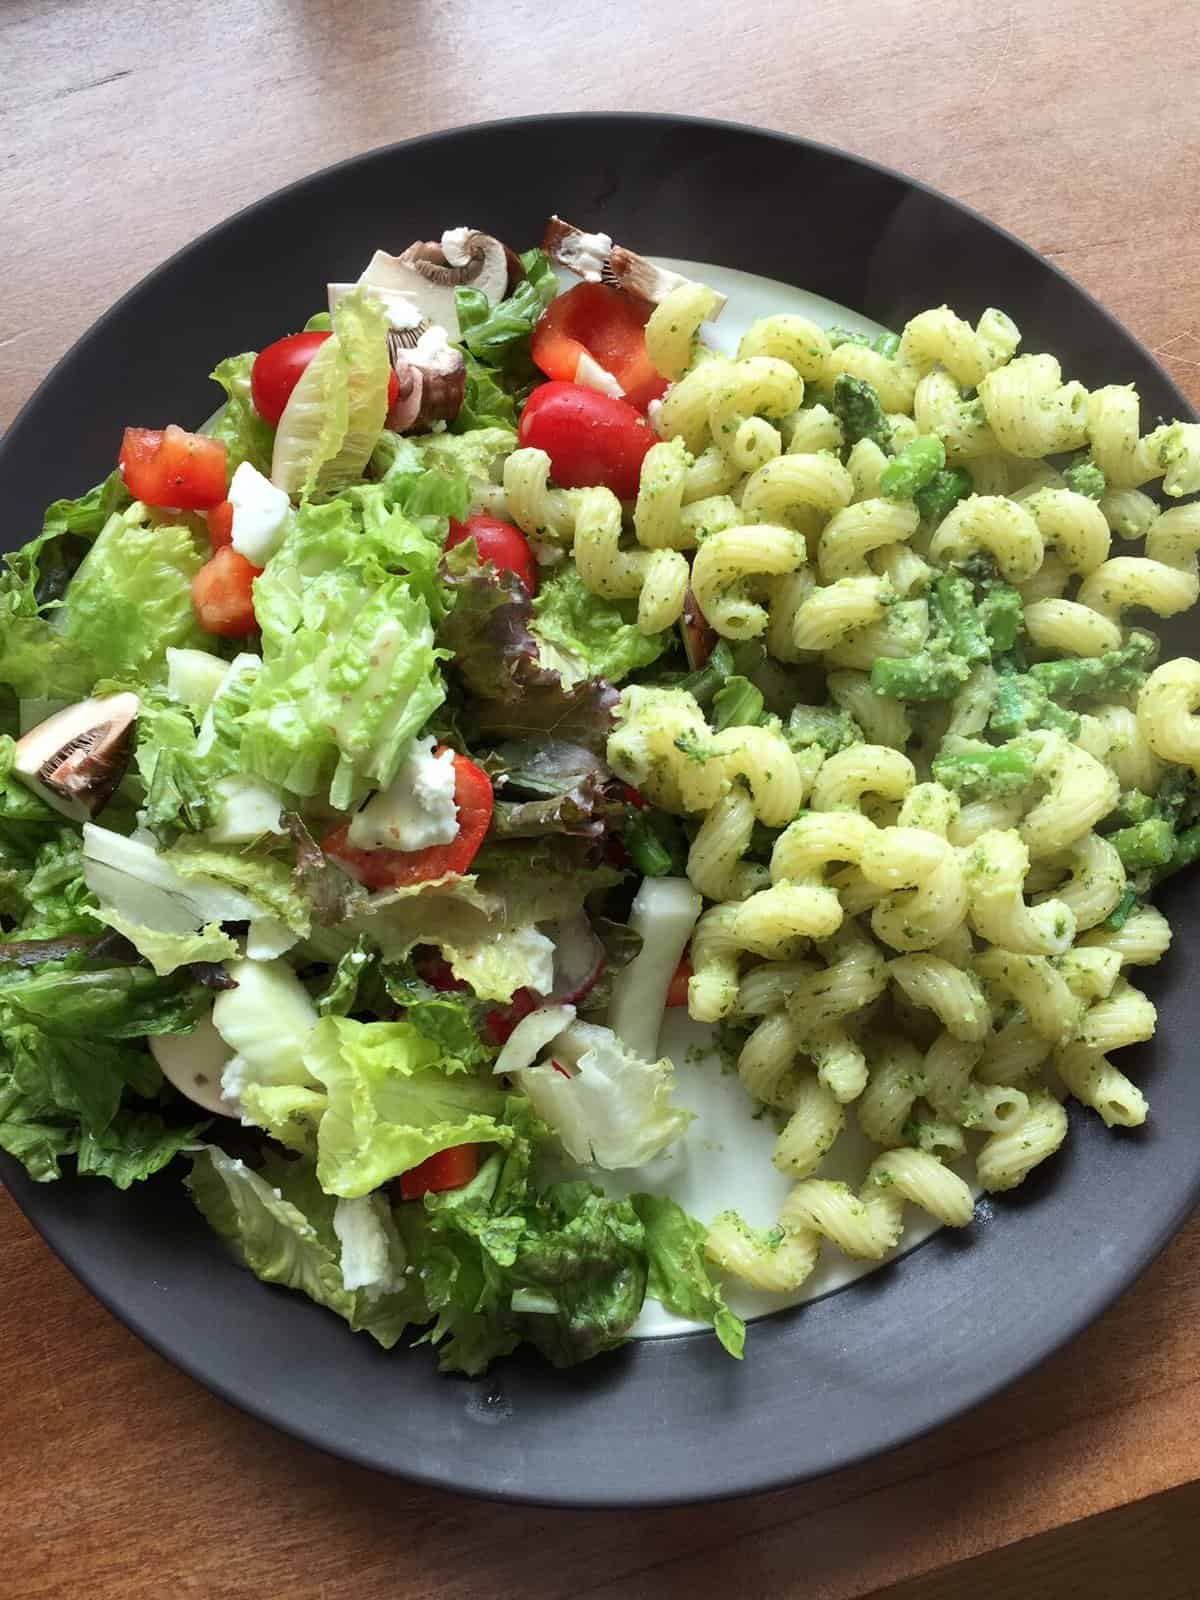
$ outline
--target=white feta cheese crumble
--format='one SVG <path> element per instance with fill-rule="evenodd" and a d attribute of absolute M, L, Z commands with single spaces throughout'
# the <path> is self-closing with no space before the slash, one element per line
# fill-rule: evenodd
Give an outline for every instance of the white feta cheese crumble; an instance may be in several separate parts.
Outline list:
<path fill-rule="evenodd" d="M 274 485 L 249 462 L 244 460 L 235 470 L 229 488 L 228 497 L 233 508 L 231 546 L 255 566 L 262 568 L 275 552 L 282 537 L 290 505 L 288 494 Z"/>
<path fill-rule="evenodd" d="M 647 410 L 647 419 L 652 430 L 658 437 L 662 438 L 662 417 L 663 405 L 661 399 L 650 400 Z"/>
<path fill-rule="evenodd" d="M 575 382 L 580 385 L 617 399 L 623 398 L 625 392 L 615 376 L 592 357 L 585 349 L 579 356 L 575 373 Z"/>
<path fill-rule="evenodd" d="M 603 267 L 611 254 L 614 240 L 608 234 L 580 232 L 566 236 L 559 247 L 559 258 L 564 266 L 586 281 L 600 282 Z"/>
<path fill-rule="evenodd" d="M 458 833 L 458 809 L 454 800 L 455 778 L 452 752 L 448 750 L 435 757 L 432 753 L 435 740 L 429 736 L 416 740 L 389 787 L 375 795 L 352 820 L 347 840 L 353 847 L 367 850 L 384 848 L 412 851 L 451 843 Z"/>
<path fill-rule="evenodd" d="M 393 1272 L 387 1231 L 375 1196 L 367 1195 L 351 1199 L 339 1198 L 335 1204 L 332 1225 L 341 1247 L 340 1263 L 343 1285 L 348 1292 L 363 1289 L 371 1299 L 398 1287 L 398 1276 Z"/>

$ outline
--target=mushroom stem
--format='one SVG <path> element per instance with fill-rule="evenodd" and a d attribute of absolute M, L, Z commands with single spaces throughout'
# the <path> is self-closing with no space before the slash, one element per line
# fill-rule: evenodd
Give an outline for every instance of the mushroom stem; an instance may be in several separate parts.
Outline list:
<path fill-rule="evenodd" d="M 554 214 L 546 224 L 542 248 L 551 259 L 586 280 L 604 282 L 620 288 L 634 297 L 657 305 L 674 290 L 695 281 L 668 269 L 657 267 L 647 259 L 613 242 L 606 233 L 590 234 Z M 727 302 L 726 296 L 717 294 L 712 318 L 718 316 Z"/>

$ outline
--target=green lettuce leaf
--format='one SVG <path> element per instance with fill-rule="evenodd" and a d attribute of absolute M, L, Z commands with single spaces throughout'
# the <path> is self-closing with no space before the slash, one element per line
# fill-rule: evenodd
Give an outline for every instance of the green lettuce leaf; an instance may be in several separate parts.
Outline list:
<path fill-rule="evenodd" d="M 240 953 L 236 941 L 222 930 L 218 923 L 210 923 L 195 933 L 177 934 L 159 931 L 125 917 L 111 906 L 96 911 L 95 917 L 128 940 L 159 976 L 166 976 L 192 963 L 217 963 L 238 957 Z"/>
<path fill-rule="evenodd" d="M 484 1036 L 485 1019 L 489 1008 L 469 993 L 436 990 L 408 968 L 384 967 L 382 973 L 387 995 L 394 1004 L 404 1008 L 404 1019 L 428 1040 L 437 1046 L 445 1069 L 449 1071 L 469 1071 L 492 1067 L 499 1049 Z"/>
<path fill-rule="evenodd" d="M 21 552 L 0 586 L 0 678 L 24 698 L 72 698 L 85 695 L 99 678 L 128 676 L 152 681 L 161 674 L 167 647 L 202 642 L 192 607 L 191 582 L 203 559 L 197 539 L 186 526 L 156 525 L 146 507 L 138 503 L 111 515 L 71 578 L 68 598 L 52 600 L 44 613 L 31 577 L 37 562 L 21 565 Z"/>
<path fill-rule="evenodd" d="M 51 1181 L 61 1176 L 60 1160 L 65 1156 L 75 1154 L 79 1140 L 78 1120 L 72 1116 L 65 1116 L 51 1101 L 22 1092 L 9 1072 L 0 1072 L 0 1148 L 22 1163 L 32 1179 L 38 1182 Z"/>
<path fill-rule="evenodd" d="M 667 1196 L 642 1193 L 632 1196 L 632 1203 L 644 1227 L 649 1263 L 648 1294 L 678 1316 L 712 1324 L 725 1350 L 738 1360 L 744 1356 L 745 1324 L 726 1306 L 721 1288 L 710 1275 L 704 1253 L 706 1229 Z"/>
<path fill-rule="evenodd" d="M 416 1274 L 406 1275 L 403 1249 L 393 1227 L 388 1232 L 394 1288 L 382 1293 L 346 1288 L 341 1270 L 342 1248 L 334 1228 L 336 1201 L 322 1192 L 310 1163 L 269 1158 L 257 1173 L 213 1146 L 206 1146 L 194 1159 L 187 1185 L 197 1206 L 213 1228 L 227 1241 L 239 1261 L 264 1281 L 295 1289 L 343 1317 L 354 1331 L 367 1331 L 385 1348 L 391 1348 L 409 1325 L 429 1319 L 420 1279 Z"/>
<path fill-rule="evenodd" d="M 79 1140 L 77 1154 L 77 1171 L 80 1176 L 88 1175 L 106 1178 L 121 1190 L 127 1189 L 135 1182 L 145 1180 L 164 1167 L 185 1147 L 192 1144 L 209 1125 L 205 1121 L 179 1126 L 168 1126 L 159 1114 L 121 1110 L 101 1133 L 83 1131 Z"/>
<path fill-rule="evenodd" d="M 539 593 L 533 603 L 534 619 L 530 629 L 536 638 L 549 644 L 578 664 L 578 677 L 602 677 L 614 683 L 654 662 L 672 644 L 672 630 L 649 636 L 640 633 L 635 623 L 636 607 L 627 602 L 608 601 L 587 591 L 574 565 L 570 564 L 543 577 Z"/>
<path fill-rule="evenodd" d="M 411 437 L 411 442 L 419 448 L 428 467 L 440 466 L 451 469 L 464 477 L 468 483 L 491 483 L 498 480 L 500 463 L 517 447 L 516 431 L 510 427 L 481 426 L 464 433 L 445 432 Z M 461 517 L 464 513 L 449 513 Z"/>
<path fill-rule="evenodd" d="M 295 498 L 333 495 L 361 478 L 382 431 L 387 411 L 387 390 L 391 368 L 387 344 L 387 317 L 378 301 L 364 290 L 345 295 L 333 313 L 333 334 L 319 348 L 292 392 L 276 429 L 271 472 L 272 481 Z"/>
<path fill-rule="evenodd" d="M 525 273 L 510 295 L 494 305 L 478 290 L 460 287 L 455 295 L 462 343 L 472 356 L 494 368 L 523 370 L 528 362 L 528 342 L 534 326 L 558 291 L 558 282 L 552 266 L 542 251 L 534 249 L 522 255 L 521 260 Z"/>
<path fill-rule="evenodd" d="M 0 875 L 6 860 L 10 861 L 14 886 L 11 915 L 17 920 L 20 936 L 25 939 L 54 938 L 69 934 L 94 933 L 95 925 L 89 914 L 95 902 L 83 878 L 83 863 L 80 833 L 64 824 L 48 831 L 39 830 L 39 842 L 31 856 L 20 853 L 15 845 L 10 856 L 5 852 L 5 828 L 0 824 Z"/>
<path fill-rule="evenodd" d="M 437 1045 L 408 1022 L 364 1023 L 333 1016 L 322 1018 L 309 1038 L 304 1065 L 325 1088 L 329 1103 L 319 1125 L 317 1175 L 324 1191 L 349 1198 L 364 1195 L 441 1150 L 464 1143 L 508 1142 L 512 1132 L 498 1120 L 503 1112 L 504 1096 L 495 1086 L 463 1071 L 448 1071 Z"/>
<path fill-rule="evenodd" d="M 307 797 L 328 784 L 333 808 L 347 810 L 369 789 L 387 787 L 414 737 L 444 698 L 429 604 L 419 591 L 431 584 L 436 553 L 417 529 L 389 517 L 363 541 L 364 523 L 351 506 L 342 503 L 302 509 L 283 544 L 255 585 L 255 605 L 263 636 L 263 661 L 243 721 L 242 753 L 248 770 L 284 789 Z M 380 558 L 395 566 L 419 559 L 423 569 L 412 576 L 387 569 Z"/>
<path fill-rule="evenodd" d="M 243 893 L 302 937 L 308 933 L 311 921 L 310 904 L 297 886 L 292 867 L 287 861 L 254 848 L 234 845 L 216 846 L 196 838 L 181 838 L 172 848 L 159 852 L 163 862 L 185 879 L 213 879 Z"/>
<path fill-rule="evenodd" d="M 643 1303 L 647 1279 L 644 1231 L 630 1200 L 613 1200 L 586 1182 L 539 1185 L 531 1178 L 530 1163 L 542 1131 L 525 1102 L 513 1097 L 507 1113 L 514 1135 L 510 1148 L 487 1159 L 470 1185 L 399 1206 L 396 1220 L 418 1269 L 435 1323 L 427 1337 L 439 1346 L 440 1369 L 476 1374 L 526 1339 L 558 1366 L 573 1365 L 623 1342 Z"/>
<path fill-rule="evenodd" d="M 227 468 L 230 477 L 240 464 L 247 461 L 266 476 L 270 473 L 275 430 L 257 413 L 252 401 L 250 382 L 256 352 L 248 352 L 227 358 L 216 367 L 209 376 L 225 390 L 226 401 L 205 432 L 225 445 Z"/>

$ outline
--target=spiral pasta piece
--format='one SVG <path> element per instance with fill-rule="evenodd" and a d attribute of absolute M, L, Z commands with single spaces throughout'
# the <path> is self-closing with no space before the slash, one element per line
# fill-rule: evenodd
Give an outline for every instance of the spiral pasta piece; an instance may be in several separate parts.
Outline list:
<path fill-rule="evenodd" d="M 820 382 L 824 377 L 832 348 L 825 331 L 805 317 L 793 314 L 778 314 L 759 319 L 752 323 L 740 341 L 737 353 L 739 361 L 757 357 L 769 357 L 786 362 L 795 369 L 807 383 Z"/>
<path fill-rule="evenodd" d="M 1144 1124 L 1148 1115 L 1148 1103 L 1140 1089 L 1101 1052 L 1078 1042 L 1054 1053 L 1053 1064 L 1060 1078 L 1073 1097 L 1098 1113 L 1107 1127 L 1136 1127 Z"/>
<path fill-rule="evenodd" d="M 1075 914 L 1062 899 L 1050 899 L 1035 907 L 1026 905 L 1023 886 L 1030 866 L 1029 851 L 1017 831 L 994 829 L 979 835 L 964 857 L 964 873 L 969 919 L 976 933 L 1003 950 L 1034 955 L 1060 954 L 1071 946 L 1076 930 Z"/>
<path fill-rule="evenodd" d="M 758 523 L 725 529 L 707 539 L 696 555 L 691 572 L 691 586 L 704 617 L 719 635 L 737 639 L 755 638 L 765 630 L 768 618 L 765 608 L 747 597 L 744 589 L 755 581 L 792 572 L 806 559 L 802 540 L 792 530 Z"/>
<path fill-rule="evenodd" d="M 977 1156 L 976 1171 L 981 1187 L 988 1193 L 1005 1192 L 1020 1184 L 1034 1168 L 1050 1158 L 1062 1145 L 1068 1129 L 1067 1115 L 1060 1103 L 1044 1091 L 1029 1095 L 1027 1111 L 1002 1131 L 989 1138 Z"/>
<path fill-rule="evenodd" d="M 1036 522 L 1022 507 L 1010 500 L 996 496 L 971 495 L 957 504 L 940 523 L 930 544 L 930 555 L 935 561 L 952 562 L 960 560 L 981 549 L 991 554 L 1003 576 L 1011 583 L 1020 584 L 1032 578 L 1042 564 L 1044 553 L 1044 542 Z"/>
<path fill-rule="evenodd" d="M 1063 383 L 1060 364 L 1052 355 L 1022 355 L 984 376 L 978 384 L 978 392 L 988 424 L 1002 449 L 1017 457 L 1038 457 L 1077 448 L 1087 442 L 1089 429 L 1089 396 L 1080 382 Z"/>
<path fill-rule="evenodd" d="M 867 558 L 873 551 L 906 540 L 915 532 L 919 522 L 919 515 L 914 505 L 883 499 L 867 499 L 835 512 L 823 529 L 818 544 L 818 565 L 822 581 L 829 585 L 836 580 L 869 574 Z"/>
<path fill-rule="evenodd" d="M 506 458 L 503 470 L 503 484 L 507 514 L 527 536 L 562 546 L 569 545 L 574 532 L 579 492 L 549 488 L 551 464 L 549 455 L 542 450 L 523 448 L 514 451 Z"/>
<path fill-rule="evenodd" d="M 720 307 L 720 297 L 704 284 L 688 281 L 673 288 L 652 312 L 645 329 L 646 353 L 655 369 L 670 381 L 680 378 L 692 362 L 701 326 L 715 315 Z"/>
<path fill-rule="evenodd" d="M 900 352 L 902 359 L 923 375 L 938 366 L 945 368 L 962 388 L 976 388 L 985 376 L 1011 359 L 1020 344 L 1020 331 L 1005 313 L 989 307 L 974 330 L 946 305 L 919 313 L 906 324 L 901 337 Z"/>

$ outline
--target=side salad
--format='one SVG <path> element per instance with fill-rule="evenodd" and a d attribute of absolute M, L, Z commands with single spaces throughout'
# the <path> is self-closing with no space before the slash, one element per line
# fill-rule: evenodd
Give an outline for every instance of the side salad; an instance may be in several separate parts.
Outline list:
<path fill-rule="evenodd" d="M 586 267 L 598 235 L 551 233 L 585 281 L 564 294 L 545 252 L 515 253 L 478 229 L 456 228 L 394 256 L 382 251 L 301 330 L 215 366 L 224 403 L 204 427 L 127 427 L 111 475 L 80 498 L 58 500 L 0 574 L 0 1145 L 39 1182 L 74 1173 L 129 1188 L 177 1159 L 195 1204 L 251 1272 L 304 1293 L 390 1348 L 407 1332 L 436 1344 L 441 1369 L 475 1374 L 525 1340 L 564 1367 L 621 1343 L 649 1295 L 683 1316 L 711 1323 L 729 1353 L 741 1356 L 744 1333 L 704 1260 L 705 1228 L 664 1195 L 608 1196 L 590 1173 L 638 1167 L 676 1141 L 690 1118 L 673 1101 L 673 1066 L 656 1052 L 663 1007 L 686 999 L 685 947 L 702 902 L 683 876 L 684 830 L 616 777 L 605 759 L 620 683 L 647 673 L 681 679 L 716 643 L 693 607 L 680 628 L 639 629 L 636 603 L 593 594 L 551 534 L 526 536 L 503 511 L 502 465 L 519 444 L 547 451 L 560 489 L 602 484 L 629 500 L 656 435 L 645 418 L 668 386 L 648 360 L 642 331 L 655 301 L 680 281 L 616 250 L 602 283 Z"/>

